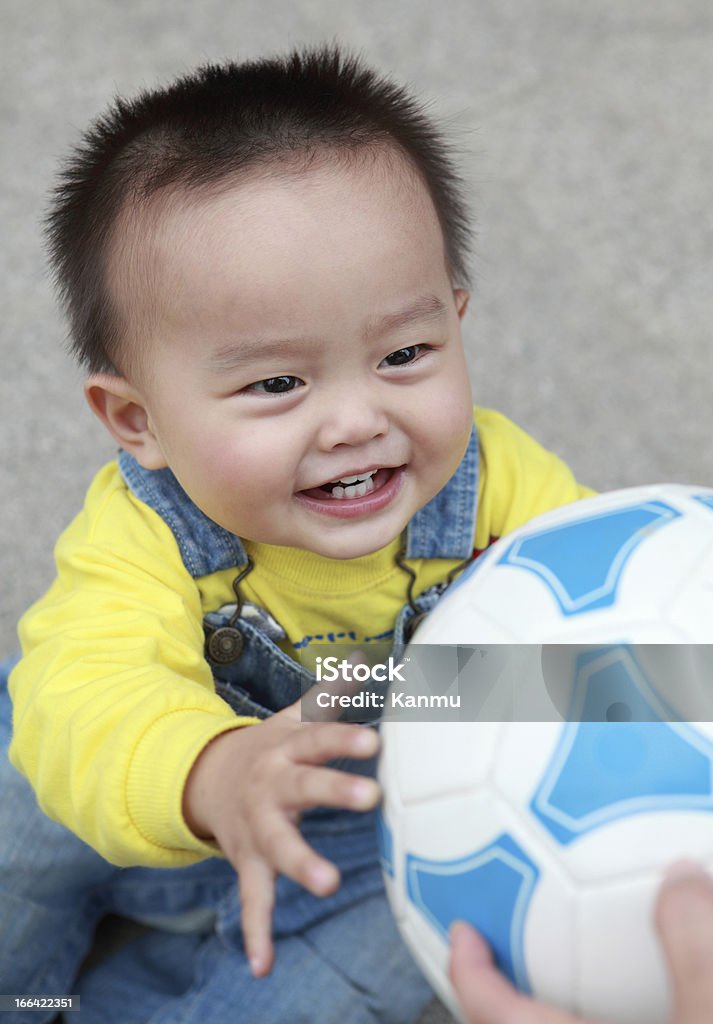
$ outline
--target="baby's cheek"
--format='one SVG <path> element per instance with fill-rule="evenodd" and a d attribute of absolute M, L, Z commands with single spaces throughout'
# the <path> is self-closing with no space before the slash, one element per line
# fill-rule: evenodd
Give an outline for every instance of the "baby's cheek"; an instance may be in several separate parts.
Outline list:
<path fill-rule="evenodd" d="M 459 408 L 458 403 L 454 402 L 445 409 L 440 424 L 439 438 L 440 442 L 439 460 L 446 481 L 452 476 L 463 458 L 468 447 L 473 425 L 473 412 L 470 403 L 463 403 L 463 407 Z"/>
<path fill-rule="evenodd" d="M 470 393 L 465 391 L 461 388 L 450 395 L 448 401 L 442 401 L 438 409 L 429 420 L 432 430 L 436 431 L 440 442 L 444 449 L 456 453 L 460 450 L 460 457 L 465 452 L 473 425 L 473 411 Z"/>
<path fill-rule="evenodd" d="M 291 492 L 291 481 L 294 476 L 285 460 L 277 457 L 276 453 L 246 450 L 237 452 L 224 468 L 222 478 L 229 495 L 229 503 L 233 510 L 252 520 L 255 516 L 266 515 L 270 507 Z"/>

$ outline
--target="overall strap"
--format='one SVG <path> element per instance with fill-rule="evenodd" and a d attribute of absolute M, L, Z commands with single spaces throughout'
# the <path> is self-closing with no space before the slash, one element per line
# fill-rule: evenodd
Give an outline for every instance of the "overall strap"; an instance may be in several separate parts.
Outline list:
<path fill-rule="evenodd" d="M 455 473 L 448 482 L 431 500 L 428 504 L 414 515 L 408 527 L 405 554 L 406 559 L 423 558 L 465 560 L 473 553 L 477 509 L 479 466 L 479 446 L 476 428 L 474 423 L 467 450 Z"/>
<path fill-rule="evenodd" d="M 185 566 L 192 577 L 197 578 L 228 568 L 241 568 L 248 564 L 247 554 L 240 539 L 211 520 L 191 501 L 170 469 L 146 470 L 123 449 L 119 456 L 119 467 L 124 481 L 133 494 L 157 513 L 173 532 Z M 476 429 L 474 424 L 466 453 L 454 475 L 436 496 L 413 517 L 407 529 L 406 558 L 466 559 L 473 551 L 478 487 L 479 451 Z"/>
<path fill-rule="evenodd" d="M 211 520 L 191 501 L 170 469 L 146 470 L 130 455 L 122 449 L 118 462 L 123 479 L 133 494 L 156 512 L 166 523 L 174 534 L 185 566 L 193 578 L 199 578 L 224 569 L 244 567 L 249 561 L 240 539 Z"/>

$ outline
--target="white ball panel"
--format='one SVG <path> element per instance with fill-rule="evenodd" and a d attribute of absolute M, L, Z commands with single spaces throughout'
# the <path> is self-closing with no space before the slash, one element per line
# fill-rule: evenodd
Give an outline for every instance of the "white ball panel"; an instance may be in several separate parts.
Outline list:
<path fill-rule="evenodd" d="M 652 927 L 653 909 L 659 878 L 651 874 L 624 879 L 620 884 L 597 888 L 581 894 L 579 908 L 578 955 L 580 970 L 576 1008 L 597 1020 L 615 1021 L 619 1024 L 666 1024 L 671 1018 L 671 999 L 663 958 Z"/>
<path fill-rule="evenodd" d="M 497 621 L 468 599 L 463 602 L 459 599 L 459 591 L 455 590 L 442 600 L 418 628 L 414 635 L 413 643 L 456 644 L 506 644 L 516 642 L 516 635 L 503 624 Z M 463 593 L 466 593 L 464 584 Z"/>
<path fill-rule="evenodd" d="M 661 868 L 680 858 L 708 859 L 713 857 L 713 814 L 707 813 L 654 811 L 615 819 L 602 827 L 591 831 L 562 849 L 561 862 L 571 877 L 583 884 L 602 882 L 633 875 L 637 872 Z"/>
<path fill-rule="evenodd" d="M 502 725 L 492 722 L 477 723 L 461 722 L 385 722 L 382 728 L 383 753 L 389 759 L 382 764 L 382 781 L 389 791 L 398 794 L 398 798 L 406 805 L 445 797 L 462 792 L 472 793 L 487 778 Z"/>
<path fill-rule="evenodd" d="M 616 606 L 621 616 L 621 609 L 637 609 L 637 617 L 644 619 L 658 618 L 665 621 L 673 596 L 688 579 L 697 564 L 701 554 L 710 541 L 710 530 L 706 531 L 695 519 L 688 515 L 684 515 L 651 532 L 636 548 L 626 566 L 618 584 Z"/>
<path fill-rule="evenodd" d="M 534 857 L 541 872 L 528 909 L 524 935 L 524 952 L 533 993 L 540 1000 L 562 1002 L 562 992 L 574 993 L 577 970 L 576 929 L 576 892 L 554 857 L 539 844 L 535 844 L 524 828 L 518 837 L 530 854 L 537 852 Z"/>
<path fill-rule="evenodd" d="M 685 632 L 687 641 L 691 643 L 713 644 L 713 544 L 709 544 L 700 554 L 697 563 L 685 577 L 685 586 L 681 587 L 666 611 L 667 616 L 679 628 Z M 713 523 L 713 509 L 709 514 Z"/>
<path fill-rule="evenodd" d="M 482 790 L 475 793 L 461 792 L 454 795 L 443 794 L 427 803 L 417 803 L 408 808 L 402 819 L 403 841 L 404 848 L 417 856 L 435 860 L 449 860 L 461 858 L 491 841 L 503 830 L 507 811 L 491 793 Z"/>
<path fill-rule="evenodd" d="M 493 778 L 495 786 L 522 821 L 531 821 L 528 806 L 538 783 L 549 763 L 562 726 L 555 722 L 515 722 L 505 725 L 498 751 L 497 761 Z"/>
<path fill-rule="evenodd" d="M 562 618 L 559 606 L 551 590 L 545 586 L 539 577 L 521 568 L 507 565 L 497 565 L 489 576 L 487 590 L 480 593 L 477 600 L 483 603 L 488 615 L 511 634 L 512 642 L 521 643 L 537 642 L 551 625 Z"/>
<path fill-rule="evenodd" d="M 625 644 L 678 644 L 690 642 L 688 634 L 680 625 L 659 620 L 638 619 L 638 608 L 630 609 L 635 617 L 624 618 L 620 610 L 615 609 L 598 613 L 592 612 L 583 619 L 565 623 L 557 623 L 548 634 L 543 630 L 541 638 L 547 644 L 561 644 L 596 645 L 620 643 Z"/>

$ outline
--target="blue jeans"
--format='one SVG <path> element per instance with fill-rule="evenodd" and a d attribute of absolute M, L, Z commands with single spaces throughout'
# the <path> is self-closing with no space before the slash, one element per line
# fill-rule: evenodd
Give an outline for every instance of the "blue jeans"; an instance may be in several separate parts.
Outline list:
<path fill-rule="evenodd" d="M 6 753 L 11 731 L 11 707 L 7 689 L 8 663 L 0 667 L 0 994 L 79 995 L 82 1018 L 66 1017 L 69 1024 L 190 1024 L 407 1024 L 416 1020 L 432 994 L 396 933 L 376 866 L 365 867 L 374 838 L 368 816 L 362 831 L 343 835 L 318 827 L 311 841 L 342 868 L 343 885 L 335 896 L 320 902 L 285 878 L 279 879 L 274 924 L 276 960 L 269 978 L 256 980 L 250 974 L 242 945 L 235 873 L 225 859 L 213 858 L 183 869 L 116 868 L 62 826 L 48 819 L 39 809 L 30 785 L 9 763 Z M 87 970 L 79 971 L 99 920 L 109 912 L 143 922 L 149 927 Z M 55 1014 L 20 1011 L 3 1014 L 3 1024 L 43 1024 Z"/>

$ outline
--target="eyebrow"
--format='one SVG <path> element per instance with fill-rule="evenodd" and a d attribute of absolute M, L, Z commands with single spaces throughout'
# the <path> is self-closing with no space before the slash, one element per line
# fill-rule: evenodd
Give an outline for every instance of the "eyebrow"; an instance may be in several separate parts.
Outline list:
<path fill-rule="evenodd" d="M 431 294 L 422 297 L 403 309 L 376 319 L 367 324 L 364 334 L 364 340 L 369 341 L 379 337 L 387 333 L 418 322 L 431 322 L 445 318 L 446 312 L 446 307 L 440 298 Z"/>
<path fill-rule="evenodd" d="M 234 342 L 218 350 L 207 358 L 205 365 L 208 370 L 217 373 L 235 369 L 260 360 L 270 360 L 296 354 L 309 348 L 310 344 L 314 339 L 306 336 L 297 336 L 293 338 L 265 338 L 253 337 Z M 444 320 L 447 311 L 444 302 L 435 295 L 430 294 L 421 297 L 399 310 L 371 320 L 367 323 L 363 332 L 363 341 L 369 342 L 389 333 L 417 323 L 428 323 Z"/>

